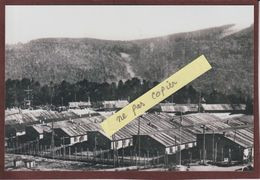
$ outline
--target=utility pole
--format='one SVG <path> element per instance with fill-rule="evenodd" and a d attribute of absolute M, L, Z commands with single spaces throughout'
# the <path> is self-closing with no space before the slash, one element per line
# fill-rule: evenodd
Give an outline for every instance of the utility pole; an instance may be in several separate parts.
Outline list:
<path fill-rule="evenodd" d="M 124 167 L 124 147 L 125 149 L 124 145 L 124 141 L 122 144 L 122 164 Z"/>
<path fill-rule="evenodd" d="M 138 160 L 140 164 L 140 118 L 138 118 Z"/>
<path fill-rule="evenodd" d="M 51 144 L 52 157 L 54 160 L 54 121 L 52 118 L 52 131 Z"/>
<path fill-rule="evenodd" d="M 96 138 L 96 134 L 95 132 L 94 141 L 94 161 L 96 161 L 96 141 L 97 143 Z"/>
<path fill-rule="evenodd" d="M 177 147 L 178 149 L 177 142 L 177 138 L 178 137 L 174 136 L 175 142 L 175 163 L 177 166 L 177 154 L 178 150 Z"/>
<path fill-rule="evenodd" d="M 15 90 L 14 94 L 15 92 L 14 97 L 15 101 L 14 102 L 15 107 L 18 107 L 17 92 L 17 88 L 16 83 L 15 81 Z"/>
<path fill-rule="evenodd" d="M 51 97 L 50 102 L 51 107 L 52 105 L 53 97 L 54 91 L 54 87 L 52 81 L 50 84 L 51 91 L 51 95 L 50 99 Z"/>
<path fill-rule="evenodd" d="M 235 143 L 236 139 L 236 136 L 237 132 L 235 128 L 234 132 L 235 130 L 234 134 L 234 138 L 233 140 Z"/>
<path fill-rule="evenodd" d="M 219 136 L 218 139 L 216 143 L 215 150 L 215 159 L 214 159 L 216 163 L 217 161 L 218 150 L 218 146 Z"/>
<path fill-rule="evenodd" d="M 214 148 L 215 144 L 215 141 L 214 143 L 215 139 L 215 132 L 213 129 L 213 133 L 212 144 L 212 161 L 214 164 L 215 160 L 214 162 L 215 158 L 215 146 Z"/>
<path fill-rule="evenodd" d="M 113 162 L 115 168 L 115 140 L 114 142 L 115 136 L 114 138 L 115 135 L 116 134 L 112 135 L 112 139 L 113 151 Z"/>
<path fill-rule="evenodd" d="M 74 97 L 74 101 L 77 102 L 77 97 L 76 92 L 75 90 Z"/>
<path fill-rule="evenodd" d="M 203 131 L 203 164 L 205 164 L 205 125 L 202 125 Z"/>
<path fill-rule="evenodd" d="M 201 110 L 200 108 L 201 106 L 201 91 L 199 91 L 199 97 L 198 108 L 198 112 L 202 111 Z"/>
<path fill-rule="evenodd" d="M 179 142 L 180 147 L 179 158 L 179 165 L 181 165 L 181 146 L 182 142 L 181 135 L 182 131 L 181 133 L 182 123 L 183 117 L 182 116 L 182 112 L 181 110 L 180 123 L 179 133 L 180 131 L 179 135 L 180 133 L 180 139 L 179 137 L 180 140 L 180 144 Z"/>
<path fill-rule="evenodd" d="M 25 100 L 25 105 L 27 106 L 28 104 L 28 110 L 31 106 L 31 98 L 30 100 L 32 89 L 31 90 L 28 85 L 28 88 L 25 90 L 24 91 L 26 92 L 27 98 Z"/>
<path fill-rule="evenodd" d="M 61 103 L 63 107 L 63 97 L 61 97 Z"/>

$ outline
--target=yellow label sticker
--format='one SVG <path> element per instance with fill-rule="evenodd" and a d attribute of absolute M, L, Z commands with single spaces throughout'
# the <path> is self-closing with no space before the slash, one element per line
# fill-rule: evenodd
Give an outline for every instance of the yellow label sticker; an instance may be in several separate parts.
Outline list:
<path fill-rule="evenodd" d="M 211 69 L 211 65 L 208 62 L 204 55 L 202 55 L 196 59 L 165 80 L 141 96 L 126 106 L 122 109 L 111 116 L 101 123 L 101 126 L 106 134 L 110 137 L 115 133 L 126 125 L 133 120 L 143 114 L 148 110 L 180 89 L 198 77 L 206 72 Z"/>

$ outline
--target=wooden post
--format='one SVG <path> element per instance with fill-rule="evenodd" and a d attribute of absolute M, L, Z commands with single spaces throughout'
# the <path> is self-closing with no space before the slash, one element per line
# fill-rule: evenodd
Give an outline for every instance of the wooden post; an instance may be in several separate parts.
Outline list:
<path fill-rule="evenodd" d="M 96 161 L 96 148 L 94 148 L 93 157 L 93 161 Z"/>
<path fill-rule="evenodd" d="M 20 145 L 17 141 L 17 148 L 18 146 L 17 153 L 20 154 Z"/>
<path fill-rule="evenodd" d="M 224 159 L 224 150 L 222 146 L 221 151 L 222 149 L 221 154 L 222 154 L 221 161 L 225 160 Z"/>
<path fill-rule="evenodd" d="M 37 153 L 39 156 L 39 150 L 40 152 L 39 147 L 40 149 L 39 145 L 40 147 L 39 143 L 39 139 L 37 137 Z"/>
<path fill-rule="evenodd" d="M 130 150 L 130 162 L 131 166 L 133 162 L 132 156 L 133 158 L 132 154 L 132 150 Z"/>
<path fill-rule="evenodd" d="M 83 149 L 81 145 L 81 161 L 83 158 Z"/>
<path fill-rule="evenodd" d="M 212 144 L 212 161 L 214 164 L 215 160 L 215 146 L 214 148 L 215 142 L 214 143 L 215 137 L 215 132 L 213 129 L 213 133 Z"/>
<path fill-rule="evenodd" d="M 26 143 L 25 150 L 25 154 L 28 155 L 29 150 L 28 143 Z"/>
<path fill-rule="evenodd" d="M 14 146 L 14 153 L 17 153 L 17 143 L 15 141 Z"/>
<path fill-rule="evenodd" d="M 47 146 L 45 144 L 43 147 L 43 154 L 45 155 L 46 154 Z"/>
<path fill-rule="evenodd" d="M 152 154 L 152 163 L 154 166 L 155 163 L 154 154 Z"/>
<path fill-rule="evenodd" d="M 179 165 L 181 165 L 181 149 L 182 139 L 181 138 L 182 134 L 181 136 L 182 130 L 182 124 L 183 116 L 182 118 L 182 113 L 181 111 L 180 122 L 180 127 L 179 132 L 180 136 L 179 141 L 180 139 L 179 146 L 180 144 L 179 158 Z"/>
<path fill-rule="evenodd" d="M 33 153 L 32 151 L 33 156 L 34 155 L 36 155 L 36 148 L 34 143 L 32 146 Z"/>
<path fill-rule="evenodd" d="M 29 150 L 31 156 L 32 154 L 33 156 L 33 147 L 31 143 L 29 146 L 30 152 Z"/>
<path fill-rule="evenodd" d="M 52 158 L 54 158 L 54 150 L 55 146 L 54 137 L 54 121 L 52 118 L 51 131 L 52 129 L 51 138 L 51 146 Z"/>
<path fill-rule="evenodd" d="M 22 145 L 22 154 L 24 154 L 24 142 Z"/>
<path fill-rule="evenodd" d="M 189 162 L 191 165 L 192 161 L 192 152 L 193 151 L 189 150 Z"/>
<path fill-rule="evenodd" d="M 201 155 L 202 157 L 202 151 L 203 150 L 199 149 L 200 161 L 202 160 Z"/>
<path fill-rule="evenodd" d="M 31 144 L 28 144 L 28 150 L 29 154 L 28 152 L 29 156 L 31 153 L 31 146 L 30 148 Z"/>
<path fill-rule="evenodd" d="M 138 118 L 138 153 L 139 163 L 140 161 L 140 139 L 141 141 L 140 136 L 140 124 L 141 126 L 140 118 Z"/>
<path fill-rule="evenodd" d="M 228 151 L 229 159 L 229 163 L 231 163 L 232 159 L 231 160 L 232 156 L 231 153 L 231 149 L 230 147 Z"/>
<path fill-rule="evenodd" d="M 88 161 L 89 157 L 88 154 L 89 156 L 88 152 L 89 154 L 89 149 L 87 147 L 87 159 Z"/>
<path fill-rule="evenodd" d="M 168 154 L 166 154 L 166 163 L 168 167 Z"/>
<path fill-rule="evenodd" d="M 218 142 L 216 142 L 215 153 L 215 162 L 217 162 L 218 149 L 217 148 Z"/>
<path fill-rule="evenodd" d="M 206 153 L 205 146 L 205 125 L 203 125 L 203 164 L 205 164 L 205 157 L 206 159 L 205 155 Z"/>
<path fill-rule="evenodd" d="M 66 152 L 65 141 L 65 137 L 62 137 L 62 140 L 63 144 L 62 142 L 63 146 L 63 156 L 65 160 Z"/>
<path fill-rule="evenodd" d="M 71 159 L 71 147 L 69 145 L 69 159 Z"/>
<path fill-rule="evenodd" d="M 104 165 L 104 160 L 103 153 L 102 149 L 100 149 L 101 159 L 101 161 Z"/>
<path fill-rule="evenodd" d="M 27 148 L 27 144 L 25 142 L 23 145 L 23 153 L 26 154 Z"/>
<path fill-rule="evenodd" d="M 147 153 L 148 163 L 148 167 L 150 164 L 150 160 L 149 157 L 150 159 L 149 154 L 149 149 Z"/>
<path fill-rule="evenodd" d="M 118 153 L 118 149 L 116 147 L 116 156 L 117 168 L 119 165 L 119 160 Z"/>
<path fill-rule="evenodd" d="M 122 154 L 122 163 L 124 167 L 124 145 L 123 143 Z"/>
<path fill-rule="evenodd" d="M 30 154 L 30 148 L 28 143 L 26 146 L 27 151 L 26 149 L 26 154 Z"/>
<path fill-rule="evenodd" d="M 144 152 L 144 167 L 146 167 L 146 154 Z"/>
<path fill-rule="evenodd" d="M 157 164 L 161 163 L 160 162 L 159 152 L 157 150 Z"/>
<path fill-rule="evenodd" d="M 135 153 L 135 161 L 137 167 L 137 153 Z"/>
<path fill-rule="evenodd" d="M 165 165 L 165 169 L 167 166 L 167 153 L 165 151 L 164 159 L 165 163 L 164 162 Z"/>
<path fill-rule="evenodd" d="M 108 159 L 109 163 L 111 159 L 111 152 L 109 150 L 108 156 L 107 154 Z"/>
<path fill-rule="evenodd" d="M 77 162 L 77 147 L 75 147 L 75 158 Z"/>
<path fill-rule="evenodd" d="M 112 139 L 113 153 L 113 162 L 115 168 L 115 143 L 114 138 L 115 140 L 114 135 L 112 135 Z"/>

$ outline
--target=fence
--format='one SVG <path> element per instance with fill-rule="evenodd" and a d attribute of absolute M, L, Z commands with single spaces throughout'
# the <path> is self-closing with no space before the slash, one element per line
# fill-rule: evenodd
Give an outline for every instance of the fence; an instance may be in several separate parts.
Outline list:
<path fill-rule="evenodd" d="M 162 154 L 164 155 L 158 153 L 154 154 L 147 152 L 141 153 L 139 157 L 137 151 L 130 150 L 130 155 L 124 155 L 124 153 L 120 155 L 117 150 L 105 150 L 99 149 L 91 151 L 92 150 L 75 147 L 68 146 L 61 146 L 52 148 L 50 145 L 43 145 L 36 141 L 31 141 L 26 143 L 20 144 L 15 143 L 10 147 L 6 148 L 6 152 L 15 154 L 30 155 L 37 156 L 47 158 L 51 158 L 55 159 L 72 161 L 89 162 L 95 164 L 102 164 L 113 165 L 113 167 L 139 166 L 145 167 L 158 166 L 162 166 L 169 167 L 169 159 L 167 154 Z"/>

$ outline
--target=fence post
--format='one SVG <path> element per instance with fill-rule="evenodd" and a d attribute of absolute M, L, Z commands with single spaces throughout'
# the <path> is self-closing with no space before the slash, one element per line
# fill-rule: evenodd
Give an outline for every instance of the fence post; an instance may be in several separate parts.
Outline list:
<path fill-rule="evenodd" d="M 161 163 L 160 162 L 159 152 L 157 150 L 157 164 Z"/>
<path fill-rule="evenodd" d="M 135 153 L 135 159 L 136 167 L 138 165 L 137 158 L 137 153 Z"/>
<path fill-rule="evenodd" d="M 223 147 L 221 149 L 222 151 L 221 152 L 222 156 L 221 159 L 222 157 L 221 161 L 225 160 L 224 159 L 224 151 Z"/>
<path fill-rule="evenodd" d="M 154 159 L 154 152 L 152 155 L 152 165 L 154 165 L 155 164 Z"/>
<path fill-rule="evenodd" d="M 148 163 L 148 167 L 150 164 L 150 160 L 149 153 L 149 149 L 147 153 Z"/>
<path fill-rule="evenodd" d="M 69 145 L 69 159 L 71 159 L 71 147 Z"/>
<path fill-rule="evenodd" d="M 77 147 L 75 147 L 75 154 L 74 152 L 75 156 L 76 162 L 77 160 Z"/>
<path fill-rule="evenodd" d="M 146 167 L 146 154 L 144 152 L 144 167 Z"/>
<path fill-rule="evenodd" d="M 81 161 L 83 158 L 83 150 L 81 146 Z"/>
<path fill-rule="evenodd" d="M 124 167 L 124 148 L 123 146 L 122 153 L 122 164 Z"/>
<path fill-rule="evenodd" d="M 108 162 L 110 162 L 111 158 L 111 152 L 109 151 L 107 158 L 108 156 Z"/>
<path fill-rule="evenodd" d="M 89 154 L 89 149 L 87 147 L 87 160 L 89 159 L 88 152 Z"/>

